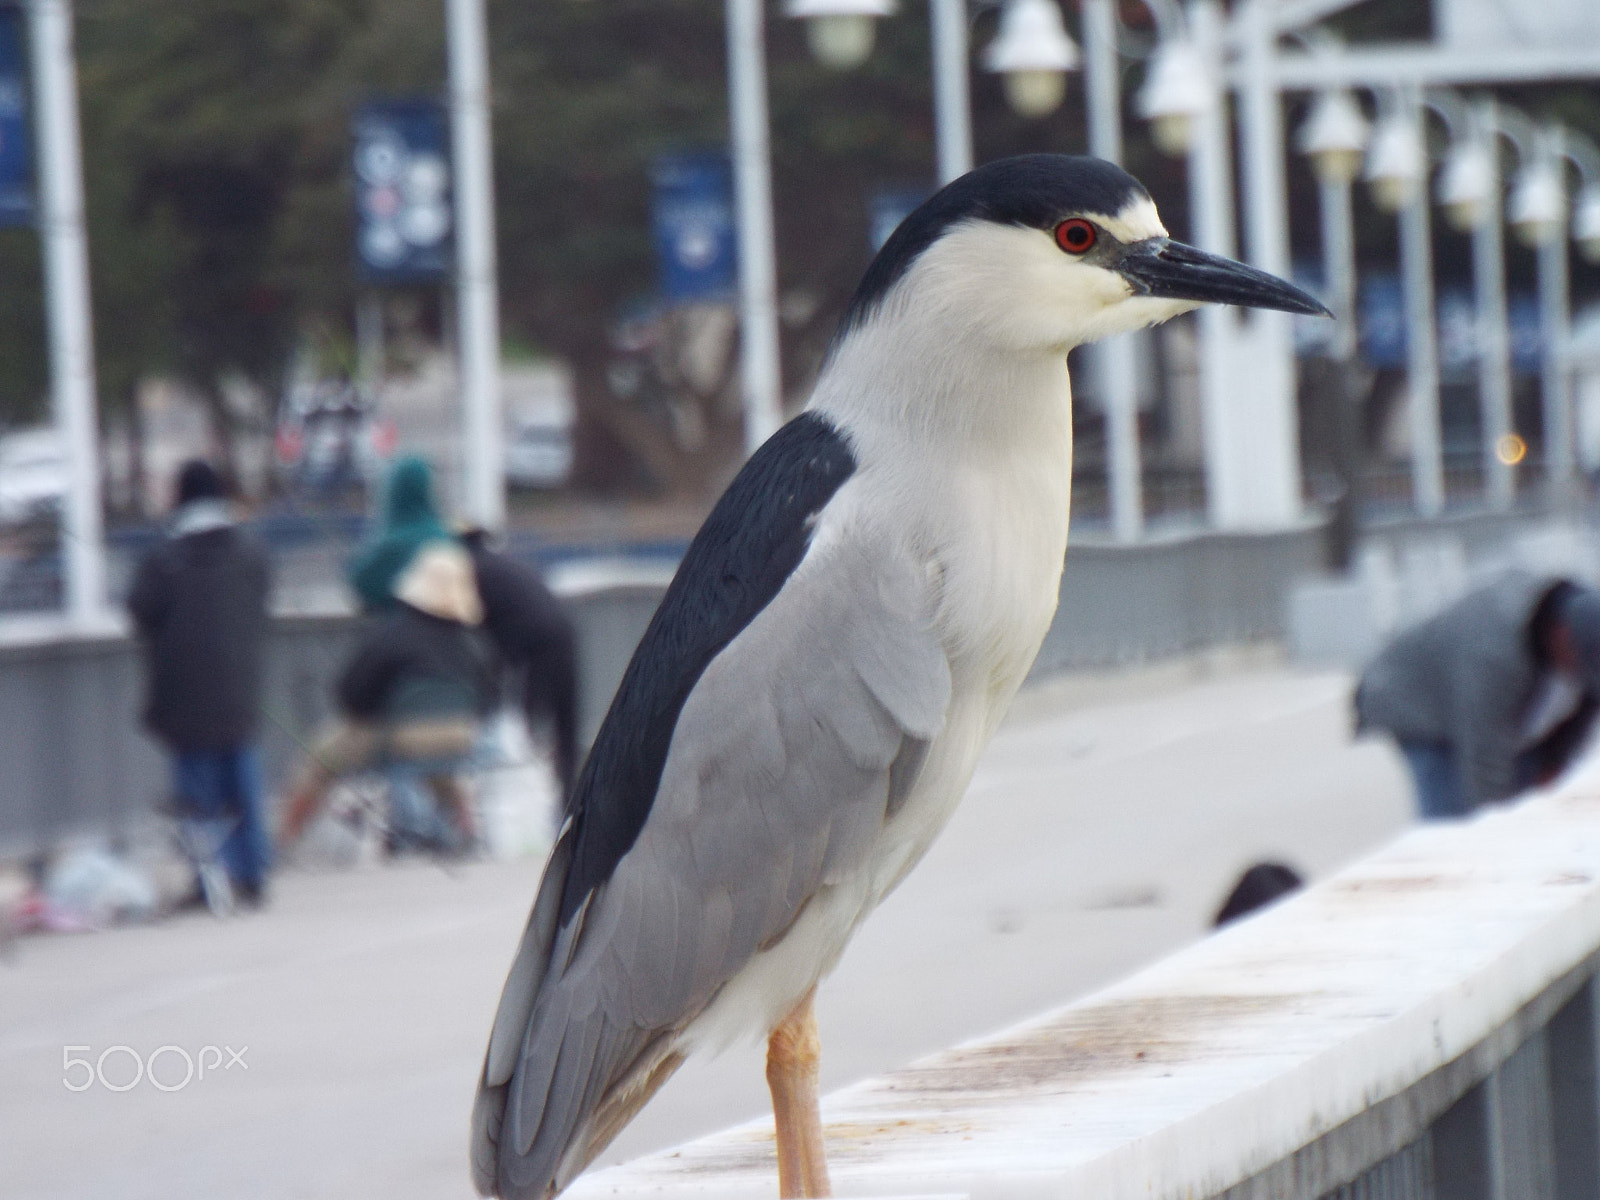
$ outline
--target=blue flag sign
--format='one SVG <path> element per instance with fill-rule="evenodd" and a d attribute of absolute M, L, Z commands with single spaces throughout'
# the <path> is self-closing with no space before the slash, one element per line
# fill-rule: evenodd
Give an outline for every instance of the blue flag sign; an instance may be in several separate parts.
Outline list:
<path fill-rule="evenodd" d="M 17 7 L 0 6 L 0 227 L 29 225 L 33 217 L 31 158 L 27 121 L 21 13 Z"/>
<path fill-rule="evenodd" d="M 653 225 L 663 299 L 672 302 L 725 299 L 734 291 L 737 264 L 737 242 L 733 211 L 731 172 L 727 156 L 719 151 L 668 155 L 657 158 L 652 174 L 654 196 Z"/>
<path fill-rule="evenodd" d="M 1359 316 L 1361 355 L 1366 363 L 1375 367 L 1402 367 L 1406 366 L 1407 328 L 1403 290 L 1398 276 L 1385 273 L 1364 277 L 1360 283 Z M 1465 289 L 1443 288 L 1436 297 L 1437 342 L 1440 371 L 1446 376 L 1464 376 L 1475 368 L 1478 356 L 1475 302 Z M 1538 374 L 1541 364 L 1542 336 L 1536 297 L 1518 292 L 1508 297 L 1508 321 L 1513 372 L 1525 375 Z"/>
<path fill-rule="evenodd" d="M 375 283 L 433 282 L 448 276 L 453 260 L 453 224 L 450 164 L 445 110 L 441 104 L 428 98 L 368 102 L 354 116 L 352 155 L 357 213 L 356 252 L 361 277 Z"/>

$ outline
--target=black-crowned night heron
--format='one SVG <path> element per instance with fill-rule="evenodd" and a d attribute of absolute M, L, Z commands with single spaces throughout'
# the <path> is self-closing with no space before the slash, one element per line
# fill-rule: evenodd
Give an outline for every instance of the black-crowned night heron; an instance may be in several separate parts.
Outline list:
<path fill-rule="evenodd" d="M 907 218 L 871 264 L 851 304 L 808 407 L 753 454 L 696 536 L 630 664 L 578 781 L 573 811 L 552 852 L 495 1018 L 474 1115 L 472 1157 L 479 1190 L 508 1198 L 545 1198 L 567 1186 L 691 1052 L 766 1033 L 783 1196 L 828 1194 L 816 1090 L 817 1044 L 811 997 L 858 925 L 924 854 L 965 790 L 978 758 L 1034 659 L 1055 610 L 1068 529 L 1072 429 L 1066 353 L 1077 344 L 1155 323 L 1210 301 L 1309 313 L 1326 311 L 1311 297 L 1268 274 L 1169 240 L 1145 188 L 1118 167 L 1090 158 L 1034 155 L 987 164 L 946 187 Z"/>

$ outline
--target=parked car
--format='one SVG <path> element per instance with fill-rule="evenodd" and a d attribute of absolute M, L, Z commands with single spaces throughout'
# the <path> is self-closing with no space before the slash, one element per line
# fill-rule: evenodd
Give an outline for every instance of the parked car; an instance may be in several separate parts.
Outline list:
<path fill-rule="evenodd" d="M 543 365 L 506 368 L 501 380 L 506 410 L 505 481 L 513 487 L 555 489 L 567 484 L 574 461 L 573 429 L 575 412 L 570 375 L 564 368 Z"/>
<path fill-rule="evenodd" d="M 67 464 L 63 445 L 57 430 L 45 428 L 20 431 L 0 437 L 0 524 L 17 524 L 49 516 L 59 511 L 67 486 Z"/>
<path fill-rule="evenodd" d="M 574 453 L 570 426 L 529 420 L 514 423 L 506 447 L 506 479 L 509 484 L 520 487 L 550 489 L 561 487 L 566 483 L 572 469 Z"/>

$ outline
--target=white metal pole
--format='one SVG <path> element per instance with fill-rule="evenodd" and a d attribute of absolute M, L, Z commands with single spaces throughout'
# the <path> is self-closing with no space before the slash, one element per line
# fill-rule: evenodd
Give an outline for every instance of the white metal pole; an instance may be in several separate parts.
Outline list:
<path fill-rule="evenodd" d="M 1320 178 L 1319 189 L 1323 257 L 1328 279 L 1328 303 L 1336 322 L 1330 333 L 1330 355 L 1333 365 L 1331 395 L 1334 405 L 1336 462 L 1345 492 L 1331 516 L 1335 565 L 1348 569 L 1360 528 L 1365 489 L 1361 399 L 1354 382 L 1358 346 L 1356 332 L 1357 287 L 1351 183 L 1348 178 Z"/>
<path fill-rule="evenodd" d="M 1334 312 L 1335 324 L 1331 332 L 1332 358 L 1341 363 L 1348 363 L 1354 358 L 1356 349 L 1356 280 L 1351 185 L 1347 180 L 1321 180 L 1319 186 L 1324 264 L 1328 274 L 1329 307 Z"/>
<path fill-rule="evenodd" d="M 1242 0 L 1237 20 L 1244 35 L 1243 44 L 1240 115 L 1243 169 L 1247 191 L 1245 221 L 1247 254 L 1252 265 L 1283 276 L 1290 271 L 1285 146 L 1280 92 L 1276 79 L 1275 48 L 1277 35 L 1264 0 Z"/>
<path fill-rule="evenodd" d="M 88 625 L 104 620 L 105 594 L 95 380 L 77 90 L 70 0 L 32 0 L 33 66 L 39 151 L 40 223 L 43 242 L 54 421 L 64 443 L 68 475 L 61 533 L 65 573 L 66 613 L 72 621 Z"/>
<path fill-rule="evenodd" d="M 459 364 L 463 420 L 463 503 L 468 518 L 488 529 L 500 529 L 505 521 L 503 422 L 499 367 L 499 330 L 489 93 L 489 69 L 484 0 L 446 0 L 455 188 Z"/>
<path fill-rule="evenodd" d="M 1421 516 L 1432 517 L 1442 512 L 1445 497 L 1439 413 L 1439 392 L 1428 173 L 1425 165 L 1415 195 L 1404 205 L 1399 215 L 1400 250 L 1406 324 L 1408 401 L 1414 507 Z M 1415 89 L 1403 89 L 1400 100 L 1408 119 L 1421 122 L 1420 99 Z"/>
<path fill-rule="evenodd" d="M 933 90 L 938 178 L 941 186 L 972 170 L 973 150 L 970 112 L 968 31 L 965 0 L 929 0 L 933 67 Z"/>
<path fill-rule="evenodd" d="M 1119 542 L 1138 541 L 1143 527 L 1142 484 L 1136 382 L 1136 335 L 1122 335 L 1093 346 L 1096 378 L 1105 410 L 1112 533 Z M 1090 154 L 1120 164 L 1122 156 L 1120 83 L 1117 58 L 1115 19 L 1111 0 L 1084 0 L 1082 11 L 1085 77 Z"/>
<path fill-rule="evenodd" d="M 1515 501 L 1515 465 L 1502 456 L 1502 441 L 1512 433 L 1512 391 L 1509 329 L 1505 287 L 1502 218 L 1502 188 L 1499 169 L 1496 106 L 1492 97 L 1481 98 L 1473 108 L 1473 135 L 1486 143 L 1492 178 L 1477 225 L 1472 230 L 1472 246 L 1476 312 L 1477 362 L 1485 494 L 1488 507 L 1500 511 L 1511 509 Z"/>
<path fill-rule="evenodd" d="M 1206 490 L 1210 522 L 1218 528 L 1236 528 L 1251 524 L 1249 492 L 1249 405 L 1232 384 L 1230 367 L 1238 326 L 1232 309 L 1210 304 L 1199 309 L 1199 375 L 1206 460 Z M 1195 117 L 1188 162 L 1191 236 L 1200 248 L 1231 257 L 1235 252 L 1232 172 L 1226 125 L 1226 95 L 1214 87 L 1209 106 Z M 1209 71 L 1219 67 L 1215 5 L 1209 0 L 1198 0 L 1188 6 L 1189 24 L 1196 48 Z"/>
<path fill-rule="evenodd" d="M 1256 310 L 1238 320 L 1236 345 L 1248 338 L 1251 386 L 1239 393 L 1249 408 L 1240 430 L 1250 438 L 1249 466 L 1243 476 L 1253 525 L 1282 527 L 1298 520 L 1302 508 L 1296 377 L 1292 319 L 1285 313 Z M 1265 0 L 1241 0 L 1235 19 L 1242 32 L 1243 74 L 1240 91 L 1239 121 L 1245 196 L 1246 251 L 1249 263 L 1285 278 L 1290 272 L 1285 135 L 1280 91 L 1276 80 L 1277 31 Z"/>
<path fill-rule="evenodd" d="M 741 342 L 741 367 L 746 453 L 753 453 L 782 423 L 782 403 L 776 295 L 776 270 L 771 188 L 762 0 L 726 0 L 731 128 L 737 211 Z"/>
<path fill-rule="evenodd" d="M 1573 498 L 1575 475 L 1573 408 L 1566 353 L 1570 334 L 1568 242 L 1564 218 L 1560 232 L 1539 245 L 1537 264 L 1541 335 L 1541 381 L 1545 466 L 1548 495 L 1553 504 L 1564 505 Z"/>
<path fill-rule="evenodd" d="M 1122 157 L 1121 113 L 1121 92 L 1117 53 L 1115 15 L 1112 0 L 1083 0 L 1081 11 L 1089 144 L 1092 155 L 1120 164 Z"/>

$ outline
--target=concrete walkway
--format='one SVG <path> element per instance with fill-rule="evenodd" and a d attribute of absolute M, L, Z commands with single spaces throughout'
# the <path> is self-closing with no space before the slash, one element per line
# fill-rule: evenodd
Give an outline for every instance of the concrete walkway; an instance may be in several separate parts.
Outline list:
<path fill-rule="evenodd" d="M 449 1200 L 471 1196 L 464 1163 L 467 1112 L 491 1014 L 536 882 L 537 863 L 479 864 L 451 875 L 423 864 L 281 879 L 271 910 L 226 924 L 198 916 L 116 933 L 26 939 L 0 968 L 0 1174 L 8 1200 L 169 1200 L 173 1197 Z M 1318 875 L 1388 837 L 1409 819 L 1399 762 L 1384 745 L 1348 742 L 1347 679 L 1262 667 L 1203 677 L 1187 666 L 1051 685 L 1027 695 L 985 759 L 968 799 L 926 861 L 867 925 L 821 994 L 825 1087 L 833 1088 L 1068 1000 L 1197 936 L 1243 866 L 1270 856 Z M 603 1159 L 611 1163 L 760 1113 L 767 1104 L 758 1047 L 684 1067 Z M 229 1046 L 245 1060 L 166 1092 L 144 1079 L 126 1091 L 68 1090 L 86 1068 L 63 1069 L 65 1057 L 100 1059 L 106 1080 L 120 1087 L 162 1046 L 154 1076 L 169 1089 L 185 1077 L 184 1056 L 227 1064 Z"/>

